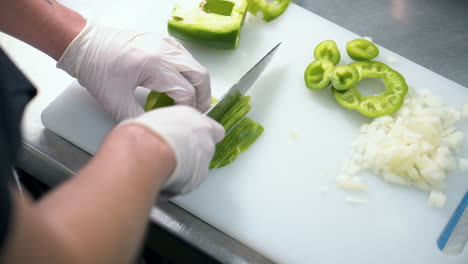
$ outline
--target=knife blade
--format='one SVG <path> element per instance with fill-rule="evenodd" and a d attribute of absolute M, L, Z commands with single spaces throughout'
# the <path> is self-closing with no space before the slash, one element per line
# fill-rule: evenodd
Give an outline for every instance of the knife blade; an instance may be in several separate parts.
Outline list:
<path fill-rule="evenodd" d="M 246 93 L 261 74 L 270 62 L 281 43 L 279 43 L 271 50 L 261 59 L 228 90 L 218 101 L 205 112 L 206 115 L 212 118 L 218 122 L 224 114 L 236 103 L 238 99 Z"/>

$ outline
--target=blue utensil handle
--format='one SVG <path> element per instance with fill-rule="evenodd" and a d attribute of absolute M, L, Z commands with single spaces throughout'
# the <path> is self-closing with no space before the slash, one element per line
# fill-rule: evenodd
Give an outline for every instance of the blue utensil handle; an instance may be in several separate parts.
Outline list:
<path fill-rule="evenodd" d="M 441 234 L 437 240 L 437 244 L 440 250 L 447 254 L 452 255 L 457 255 L 461 253 L 468 239 L 468 210 L 465 210 L 468 205 L 468 191 L 467 191 Z"/>

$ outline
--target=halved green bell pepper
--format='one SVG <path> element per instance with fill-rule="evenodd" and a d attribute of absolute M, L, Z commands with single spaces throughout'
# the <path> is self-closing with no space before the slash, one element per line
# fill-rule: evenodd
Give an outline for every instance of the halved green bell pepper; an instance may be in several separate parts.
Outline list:
<path fill-rule="evenodd" d="M 330 61 L 335 65 L 336 65 L 340 62 L 341 56 L 338 48 L 336 43 L 332 40 L 327 40 L 322 42 L 317 45 L 314 51 L 314 56 L 316 60 L 325 59 L 329 60 Z"/>
<path fill-rule="evenodd" d="M 254 15 L 257 15 L 258 12 L 262 12 L 264 21 L 268 22 L 275 19 L 281 15 L 285 12 L 290 2 L 290 0 L 250 0 L 250 5 L 248 11 Z"/>
<path fill-rule="evenodd" d="M 228 49 L 235 49 L 238 45 L 242 26 L 244 22 L 249 3 L 249 0 L 179 0 L 172 12 L 172 17 L 168 22 L 168 30 L 169 34 L 180 39 L 187 41 L 217 48 Z"/>
<path fill-rule="evenodd" d="M 399 73 L 383 63 L 375 61 L 364 61 L 350 64 L 352 66 L 356 68 L 359 74 L 359 81 L 365 78 L 381 78 L 385 85 L 386 91 L 376 96 L 362 96 L 355 85 L 349 89 L 344 91 L 333 88 L 332 90 L 335 98 L 339 104 L 349 109 L 355 109 L 364 115 L 372 118 L 394 113 L 401 107 L 408 89 L 405 79 Z"/>

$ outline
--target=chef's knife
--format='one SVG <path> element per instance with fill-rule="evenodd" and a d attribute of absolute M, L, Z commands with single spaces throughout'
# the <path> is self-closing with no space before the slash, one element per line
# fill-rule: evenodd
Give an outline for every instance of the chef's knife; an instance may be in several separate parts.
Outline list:
<path fill-rule="evenodd" d="M 437 240 L 437 244 L 440 250 L 449 255 L 457 255 L 461 253 L 466 244 L 468 240 L 468 191 L 465 195 L 454 212 L 451 218 L 442 233 Z"/>
<path fill-rule="evenodd" d="M 232 106 L 237 102 L 240 97 L 244 95 L 258 78 L 264 70 L 271 60 L 276 51 L 281 43 L 279 43 L 270 51 L 258 62 L 244 75 L 205 113 L 207 115 L 215 120 L 219 121 L 226 112 Z"/>

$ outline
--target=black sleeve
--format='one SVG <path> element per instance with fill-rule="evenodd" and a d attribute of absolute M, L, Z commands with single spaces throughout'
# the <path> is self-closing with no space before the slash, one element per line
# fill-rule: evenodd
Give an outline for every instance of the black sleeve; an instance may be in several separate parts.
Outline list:
<path fill-rule="evenodd" d="M 12 209 L 10 193 L 8 188 L 10 180 L 12 179 L 12 168 L 14 165 L 21 140 L 20 129 L 21 118 L 26 105 L 36 93 L 35 88 L 31 84 L 16 67 L 0 48 L 0 253 L 12 222 Z"/>

